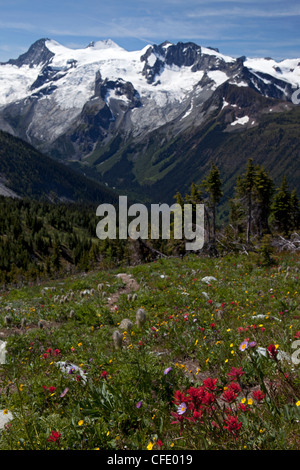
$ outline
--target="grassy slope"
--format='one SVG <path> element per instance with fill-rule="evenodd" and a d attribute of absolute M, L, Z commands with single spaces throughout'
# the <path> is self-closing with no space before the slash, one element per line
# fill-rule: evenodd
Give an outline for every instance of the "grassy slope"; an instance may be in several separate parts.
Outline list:
<path fill-rule="evenodd" d="M 299 255 L 280 254 L 275 257 L 276 264 L 271 267 L 260 266 L 257 256 L 234 255 L 214 260 L 191 255 L 182 259 L 173 258 L 125 269 L 138 281 L 140 287 L 136 301 L 128 300 L 126 291 L 118 290 L 124 286 L 116 271 L 100 272 L 53 281 L 46 285 L 3 292 L 1 300 L 1 332 L 7 339 L 7 363 L 0 368 L 1 385 L 0 408 L 10 410 L 15 418 L 8 429 L 0 434 L 0 448 L 5 449 L 125 449 L 159 449 L 158 440 L 163 441 L 163 450 L 198 449 L 298 449 L 297 424 L 299 417 L 300 382 L 297 365 L 259 356 L 256 348 L 276 344 L 279 350 L 291 355 L 296 332 L 300 330 L 298 289 L 300 260 Z M 182 433 L 173 414 L 177 408 L 172 401 L 176 390 L 187 391 L 191 386 L 198 387 L 207 376 L 217 379 L 218 391 L 213 391 L 219 397 L 215 411 L 205 406 L 201 422 L 184 421 Z M 223 399 L 224 386 L 230 387 L 228 374 L 233 366 L 243 370 L 244 374 L 239 381 L 242 389 L 230 407 Z M 235 411 L 245 400 L 246 410 L 238 409 L 237 416 L 242 428 L 235 434 L 224 428 L 226 416 L 222 410 L 225 405 Z M 132 330 L 123 333 L 123 350 L 115 350 L 111 334 L 125 317 L 133 322 Z M 86 384 L 75 373 L 63 375 L 55 363 L 68 360 L 83 369 L 88 377 Z M 140 330 L 135 323 L 136 311 L 141 306 L 147 313 L 147 324 Z M 65 304 L 54 303 L 54 294 L 65 295 L 72 288 L 76 298 Z M 106 294 L 99 292 L 80 298 L 80 290 L 97 288 L 100 281 Z M 257 347 L 241 352 L 238 347 L 245 338 L 256 341 Z M 259 388 L 265 391 L 266 396 L 261 404 L 257 404 L 251 392 Z M 116 292 L 121 293 L 114 308 L 108 309 L 107 300 Z M 47 441 L 51 430 L 61 434 L 59 441 Z M 9 309 L 12 319 L 10 327 L 4 325 L 4 316 Z M 41 288 L 56 287 L 56 293 L 49 290 L 41 297 Z M 206 276 L 213 276 L 217 279 L 208 284 L 201 280 Z M 46 320 L 44 329 L 36 328 L 39 318 Z M 20 321 L 25 316 L 28 326 L 20 331 Z M 71 309 L 76 313 L 69 319 Z M 213 427 L 212 421 L 220 424 Z M 188 410 L 185 416 L 192 416 Z"/>

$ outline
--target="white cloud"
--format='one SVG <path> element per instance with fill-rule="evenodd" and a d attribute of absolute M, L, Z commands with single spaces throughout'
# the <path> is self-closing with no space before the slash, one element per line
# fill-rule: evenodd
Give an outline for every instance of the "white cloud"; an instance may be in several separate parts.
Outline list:
<path fill-rule="evenodd" d="M 211 17 L 227 17 L 234 18 L 232 17 L 245 18 L 277 18 L 294 17 L 300 15 L 300 7 L 294 6 L 290 8 L 286 7 L 281 10 L 277 10 L 270 7 L 266 9 L 262 8 L 255 8 L 231 7 L 218 9 L 216 8 L 206 8 L 196 11 L 188 12 L 186 16 L 192 19 L 197 19 Z"/>

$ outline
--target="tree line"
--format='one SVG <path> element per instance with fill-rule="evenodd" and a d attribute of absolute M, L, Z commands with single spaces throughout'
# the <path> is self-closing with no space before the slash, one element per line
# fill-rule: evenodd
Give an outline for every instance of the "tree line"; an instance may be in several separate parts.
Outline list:
<path fill-rule="evenodd" d="M 276 188 L 272 178 L 262 165 L 255 165 L 253 159 L 249 159 L 245 171 L 237 177 L 233 198 L 229 198 L 229 218 L 226 229 L 232 231 L 234 238 L 249 244 L 255 239 L 261 239 L 266 235 L 281 234 L 288 237 L 291 232 L 298 230 L 300 225 L 300 208 L 299 199 L 296 188 L 289 190 L 287 178 L 283 176 L 280 186 Z M 218 206 L 223 196 L 221 175 L 218 167 L 212 161 L 210 170 L 206 178 L 198 185 L 192 183 L 189 193 L 183 197 L 179 192 L 175 195 L 176 202 L 183 206 L 184 203 L 205 204 L 205 220 L 207 239 L 212 253 L 216 253 L 217 247 L 216 235 L 217 231 L 217 216 Z"/>
<path fill-rule="evenodd" d="M 75 203 L 54 203 L 29 199 L 16 199 L 0 196 L 0 284 L 54 277 L 78 271 L 86 271 L 99 267 L 104 269 L 121 264 L 148 261 L 159 254 L 163 256 L 184 254 L 184 241 L 171 239 L 167 240 L 149 238 L 146 242 L 127 240 L 111 239 L 99 240 L 96 235 L 96 227 L 99 220 L 96 216 L 96 205 Z M 231 240 L 249 245 L 263 239 L 265 235 L 275 236 L 280 234 L 287 237 L 300 227 L 300 205 L 296 189 L 289 189 L 286 177 L 283 176 L 280 186 L 276 188 L 274 182 L 263 166 L 256 165 L 249 158 L 245 171 L 237 177 L 233 197 L 228 200 L 229 210 L 228 222 L 220 224 L 218 215 L 219 207 L 223 197 L 222 180 L 219 169 L 213 162 L 207 175 L 200 184 L 192 183 L 189 193 L 183 195 L 179 192 L 173 197 L 183 208 L 185 203 L 196 204 L 204 204 L 206 243 L 204 251 L 212 256 L 217 256 L 222 237 L 223 248 Z"/>

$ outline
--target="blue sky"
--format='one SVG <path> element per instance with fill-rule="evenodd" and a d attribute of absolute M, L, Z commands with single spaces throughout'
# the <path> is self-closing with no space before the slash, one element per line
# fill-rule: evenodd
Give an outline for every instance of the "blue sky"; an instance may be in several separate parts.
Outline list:
<path fill-rule="evenodd" d="M 217 47 L 223 53 L 237 57 L 243 55 L 250 57 L 271 57 L 278 59 L 300 57 L 300 0 L 263 0 L 259 1 L 239 0 L 151 0 L 72 0 L 0 0 L 0 61 L 16 58 L 28 49 L 32 43 L 41 38 L 51 38 L 70 48 L 85 47 L 89 42 L 109 38 L 128 50 L 142 49 L 147 44 L 160 43 L 167 39 L 172 42 L 191 41 L 203 46 Z"/>

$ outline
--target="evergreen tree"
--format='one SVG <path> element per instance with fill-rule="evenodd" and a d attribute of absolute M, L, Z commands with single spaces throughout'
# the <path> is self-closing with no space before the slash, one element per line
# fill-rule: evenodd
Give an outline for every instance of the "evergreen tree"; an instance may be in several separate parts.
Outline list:
<path fill-rule="evenodd" d="M 55 270 L 58 270 L 60 267 L 61 263 L 60 259 L 61 251 L 61 247 L 58 239 L 56 238 L 54 241 L 53 246 L 53 250 L 51 259 L 52 265 Z"/>
<path fill-rule="evenodd" d="M 291 226 L 291 195 L 288 189 L 287 179 L 285 174 L 282 179 L 281 185 L 278 189 L 276 194 L 275 194 L 273 203 L 272 207 L 272 211 L 274 219 L 275 226 L 286 235 L 288 235 L 289 229 Z"/>
<path fill-rule="evenodd" d="M 271 210 L 271 203 L 274 192 L 274 184 L 272 179 L 264 169 L 263 167 L 257 166 L 255 174 L 254 197 L 255 206 L 256 210 L 255 219 L 258 230 L 259 236 L 262 237 L 263 233 L 270 233 L 269 223 L 268 222 Z"/>
<path fill-rule="evenodd" d="M 209 196 L 209 200 L 208 203 L 210 208 L 212 212 L 212 244 L 215 249 L 216 237 L 216 208 L 223 194 L 221 189 L 222 185 L 220 174 L 219 170 L 216 165 L 212 162 L 210 171 L 207 177 L 203 180 L 202 184 Z"/>
<path fill-rule="evenodd" d="M 300 204 L 296 188 L 294 188 L 291 193 L 290 201 L 291 209 L 291 228 L 297 231 L 300 227 Z"/>
<path fill-rule="evenodd" d="M 250 243 L 252 231 L 252 220 L 253 198 L 253 191 L 255 183 L 255 168 L 253 163 L 253 159 L 249 159 L 248 162 L 245 174 L 242 177 L 239 182 L 240 186 L 238 189 L 238 191 L 246 196 L 247 216 L 247 222 L 246 239 L 247 243 Z"/>
<path fill-rule="evenodd" d="M 243 174 L 238 176 L 235 191 L 235 198 L 231 201 L 231 211 L 230 218 L 232 222 L 239 226 L 239 231 L 246 217 L 246 241 L 249 243 L 256 227 L 259 237 L 262 237 L 264 233 L 270 233 L 269 222 L 269 218 L 271 210 L 272 199 L 274 192 L 274 184 L 272 179 L 263 167 L 259 165 L 255 166 L 252 159 L 249 159 L 246 170 Z"/>

